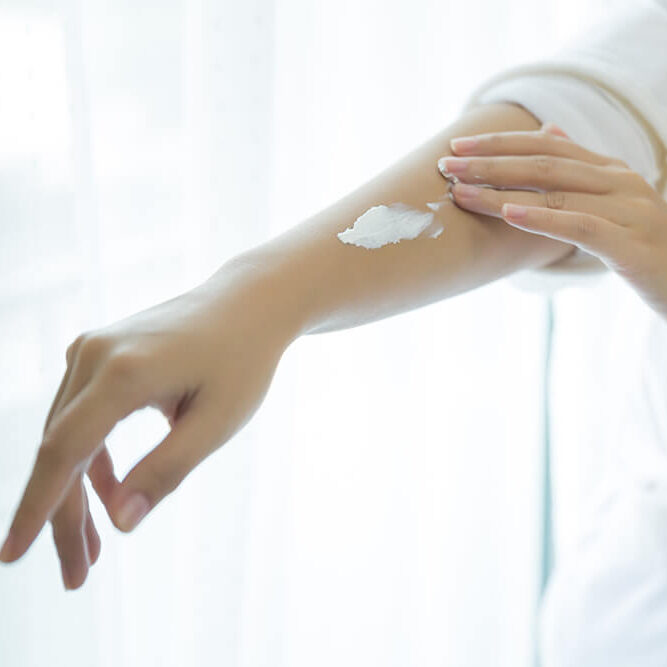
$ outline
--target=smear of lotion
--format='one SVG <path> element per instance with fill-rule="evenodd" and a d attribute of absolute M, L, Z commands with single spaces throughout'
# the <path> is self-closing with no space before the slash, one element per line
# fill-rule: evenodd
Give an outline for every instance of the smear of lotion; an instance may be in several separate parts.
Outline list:
<path fill-rule="evenodd" d="M 417 210 L 400 203 L 396 203 L 388 206 L 384 205 L 374 206 L 369 209 L 355 221 L 354 225 L 337 234 L 338 238 L 344 243 L 350 244 L 371 249 L 379 248 L 390 243 L 397 243 L 405 239 L 411 240 L 423 233 L 430 238 L 437 238 L 443 230 L 443 225 L 434 219 L 434 214 Z M 426 205 L 433 210 L 439 208 L 438 203 L 430 203 Z"/>

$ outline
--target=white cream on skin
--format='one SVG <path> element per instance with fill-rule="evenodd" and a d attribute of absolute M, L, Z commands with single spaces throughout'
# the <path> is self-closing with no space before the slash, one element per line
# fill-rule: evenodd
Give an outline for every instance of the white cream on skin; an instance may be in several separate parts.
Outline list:
<path fill-rule="evenodd" d="M 443 230 L 443 224 L 436 220 L 433 213 L 420 211 L 401 203 L 373 206 L 357 219 L 353 225 L 337 235 L 341 242 L 371 249 L 379 248 L 390 243 L 397 243 L 404 239 L 411 240 L 423 234 L 429 238 L 437 238 Z M 436 212 L 444 202 L 428 202 L 427 207 Z"/>

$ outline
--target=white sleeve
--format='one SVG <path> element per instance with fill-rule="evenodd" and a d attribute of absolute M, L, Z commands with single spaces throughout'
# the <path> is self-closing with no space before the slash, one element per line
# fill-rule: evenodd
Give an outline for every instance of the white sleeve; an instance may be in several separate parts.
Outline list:
<path fill-rule="evenodd" d="M 595 30 L 586 31 L 551 57 L 534 63 L 515 67 L 495 75 L 474 90 L 465 103 L 464 110 L 478 105 L 504 101 L 519 104 L 543 122 L 554 121 L 576 142 L 592 151 L 622 159 L 667 197 L 667 39 L 667 0 L 638 0 L 595 26 Z M 548 292 L 564 285 L 587 281 L 600 275 L 606 268 L 602 262 L 577 248 L 565 258 L 548 266 L 515 274 L 510 281 L 523 288 Z"/>

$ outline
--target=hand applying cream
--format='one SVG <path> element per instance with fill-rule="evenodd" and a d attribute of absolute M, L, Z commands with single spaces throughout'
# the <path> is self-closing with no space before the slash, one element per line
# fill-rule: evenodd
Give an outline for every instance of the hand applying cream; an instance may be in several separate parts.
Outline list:
<path fill-rule="evenodd" d="M 647 304 L 667 319 L 667 203 L 646 180 L 619 160 L 589 151 L 571 141 L 564 132 L 552 124 L 545 124 L 539 131 L 492 133 L 451 140 L 452 151 L 459 157 L 443 158 L 437 163 L 444 178 L 457 177 L 451 191 L 455 202 L 462 209 L 502 218 L 509 224 L 523 230 L 570 243 L 595 256 L 630 283 Z"/>

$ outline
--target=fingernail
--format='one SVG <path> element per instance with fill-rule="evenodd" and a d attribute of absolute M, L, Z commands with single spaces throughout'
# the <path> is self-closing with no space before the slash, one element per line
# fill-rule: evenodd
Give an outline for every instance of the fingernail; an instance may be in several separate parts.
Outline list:
<path fill-rule="evenodd" d="M 463 137 L 450 140 L 450 145 L 453 151 L 458 152 L 464 152 L 472 149 L 478 145 L 479 140 L 475 138 L 471 137 Z"/>
<path fill-rule="evenodd" d="M 118 523 L 123 530 L 132 530 L 141 520 L 147 513 L 149 509 L 149 503 L 147 498 L 141 493 L 135 492 L 126 500 L 124 505 L 120 509 L 117 519 Z"/>
<path fill-rule="evenodd" d="M 542 129 L 549 132 L 553 134 L 559 134 L 562 136 L 567 137 L 567 134 L 558 126 L 552 122 L 548 122 L 543 125 Z"/>
<path fill-rule="evenodd" d="M 447 162 L 448 158 L 443 157 L 439 159 L 437 165 L 440 172 L 448 181 L 452 182 L 458 182 L 458 179 L 453 175 L 451 170 L 448 169 Z"/>
<path fill-rule="evenodd" d="M 10 560 L 14 542 L 14 537 L 10 531 L 6 538 L 4 543 L 0 551 L 0 561 L 4 562 L 8 562 Z"/>
<path fill-rule="evenodd" d="M 504 204 L 502 211 L 503 217 L 513 220 L 520 220 L 526 217 L 527 213 L 527 209 L 525 207 L 511 204 Z"/>
<path fill-rule="evenodd" d="M 475 198 L 479 195 L 480 189 L 478 187 L 466 184 L 461 184 L 459 183 L 452 188 L 453 192 L 456 197 L 466 198 L 470 199 Z"/>
<path fill-rule="evenodd" d="M 450 174 L 465 172 L 469 164 L 469 161 L 461 158 L 443 157 L 438 162 L 438 167 L 441 173 L 446 176 Z"/>

